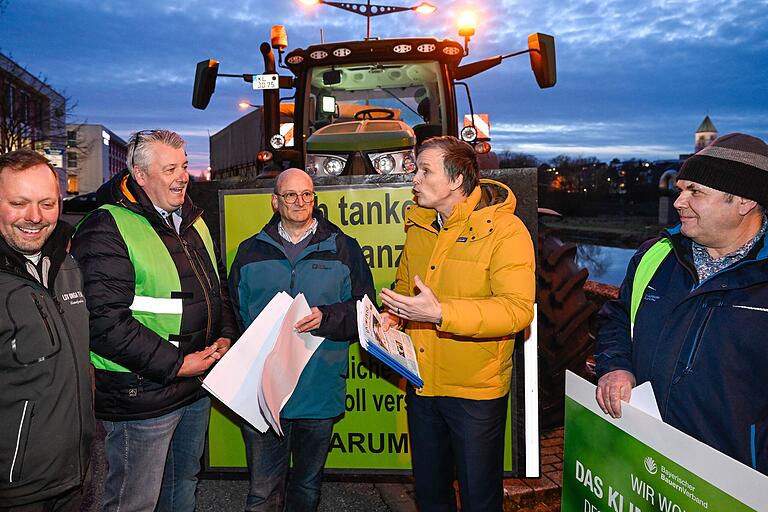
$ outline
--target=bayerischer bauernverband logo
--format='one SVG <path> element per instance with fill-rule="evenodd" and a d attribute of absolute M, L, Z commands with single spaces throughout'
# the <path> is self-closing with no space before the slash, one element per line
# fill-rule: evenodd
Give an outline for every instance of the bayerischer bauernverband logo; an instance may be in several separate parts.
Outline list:
<path fill-rule="evenodd" d="M 657 473 L 658 469 L 657 465 L 655 461 L 651 456 L 647 456 L 644 460 L 644 465 L 646 469 L 650 474 L 654 475 Z"/>

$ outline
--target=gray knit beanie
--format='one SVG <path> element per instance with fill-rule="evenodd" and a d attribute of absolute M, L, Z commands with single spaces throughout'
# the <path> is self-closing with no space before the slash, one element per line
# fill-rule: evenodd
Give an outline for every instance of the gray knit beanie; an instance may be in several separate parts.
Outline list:
<path fill-rule="evenodd" d="M 687 159 L 682 166 L 677 178 L 695 182 L 725 192 L 753 200 L 764 206 L 768 206 L 768 145 L 759 138 L 740 133 L 731 133 L 718 138 L 709 145 Z"/>

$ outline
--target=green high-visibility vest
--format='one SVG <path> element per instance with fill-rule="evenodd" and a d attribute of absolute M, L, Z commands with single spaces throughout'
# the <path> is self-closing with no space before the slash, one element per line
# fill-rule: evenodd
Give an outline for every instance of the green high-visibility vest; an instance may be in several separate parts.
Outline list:
<path fill-rule="evenodd" d="M 666 257 L 672 250 L 672 246 L 671 241 L 667 238 L 661 238 L 648 249 L 641 259 L 638 265 L 633 279 L 630 310 L 630 321 L 632 337 L 633 338 L 635 319 L 641 302 L 648 286 L 654 275 Z"/>
<path fill-rule="evenodd" d="M 110 212 L 128 249 L 129 257 L 134 269 L 135 277 L 135 293 L 134 300 L 130 307 L 133 318 L 166 340 L 172 335 L 180 334 L 182 315 L 182 299 L 172 297 L 173 292 L 181 292 L 180 278 L 175 264 L 168 250 L 155 230 L 146 218 L 127 209 L 116 205 L 104 205 L 99 207 Z M 218 273 L 211 235 L 201 216 L 193 225 L 203 241 L 214 269 Z M 96 369 L 120 372 L 131 372 L 128 369 L 92 352 L 89 358 Z"/>

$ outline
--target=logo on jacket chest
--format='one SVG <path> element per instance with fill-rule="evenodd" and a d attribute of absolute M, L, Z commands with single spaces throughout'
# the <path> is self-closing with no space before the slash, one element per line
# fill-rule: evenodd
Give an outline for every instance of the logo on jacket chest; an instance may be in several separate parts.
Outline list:
<path fill-rule="evenodd" d="M 70 305 L 75 305 L 79 304 L 84 303 L 84 296 L 82 291 L 73 291 L 71 292 L 64 293 L 60 296 L 63 302 L 69 302 Z"/>
<path fill-rule="evenodd" d="M 311 270 L 331 270 L 331 266 L 323 263 L 313 263 L 311 268 L 313 269 Z"/>

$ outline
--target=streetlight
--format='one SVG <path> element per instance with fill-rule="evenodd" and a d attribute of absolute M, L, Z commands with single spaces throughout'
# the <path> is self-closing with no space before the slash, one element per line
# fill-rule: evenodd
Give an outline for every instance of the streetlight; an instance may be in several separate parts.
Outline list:
<path fill-rule="evenodd" d="M 238 104 L 239 108 L 244 110 L 250 107 L 257 108 L 258 108 L 258 106 L 246 101 L 240 101 Z"/>
<path fill-rule="evenodd" d="M 464 11 L 460 13 L 458 21 L 458 30 L 459 36 L 463 36 L 465 41 L 464 45 L 465 49 L 465 55 L 468 55 L 468 46 L 470 38 L 475 34 L 477 23 L 477 17 L 475 13 L 471 11 Z"/>
<path fill-rule="evenodd" d="M 367 18 L 367 32 L 366 39 L 371 39 L 370 22 L 371 17 L 399 12 L 410 11 L 414 11 L 423 14 L 433 14 L 437 9 L 437 7 L 427 2 L 423 2 L 418 5 L 409 7 L 379 5 L 375 4 L 371 4 L 371 0 L 367 0 L 366 3 L 340 2 L 325 0 L 299 0 L 306 5 L 324 4 L 364 16 Z"/>

